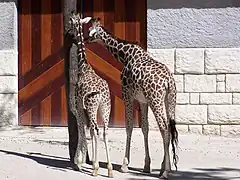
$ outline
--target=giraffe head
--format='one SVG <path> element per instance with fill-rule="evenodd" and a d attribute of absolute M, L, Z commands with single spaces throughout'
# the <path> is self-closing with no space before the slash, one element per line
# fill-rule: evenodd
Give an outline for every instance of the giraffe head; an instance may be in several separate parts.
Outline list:
<path fill-rule="evenodd" d="M 79 37 L 79 33 L 81 33 L 83 24 L 85 24 L 89 22 L 92 18 L 90 17 L 86 17 L 82 19 L 80 14 L 78 13 L 74 13 L 76 12 L 72 11 L 69 19 L 68 33 L 75 41 L 78 35 Z"/>
<path fill-rule="evenodd" d="M 90 28 L 89 27 L 89 31 L 88 33 L 89 37 L 88 42 L 95 42 L 102 43 L 101 37 L 100 35 L 102 32 L 102 27 L 100 22 L 100 18 L 99 17 L 97 18 L 92 18 L 91 20 L 92 24 Z"/>

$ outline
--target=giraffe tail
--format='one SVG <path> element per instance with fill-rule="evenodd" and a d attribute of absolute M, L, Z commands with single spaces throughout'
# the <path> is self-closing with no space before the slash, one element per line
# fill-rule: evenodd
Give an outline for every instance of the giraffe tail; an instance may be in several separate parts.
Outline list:
<path fill-rule="evenodd" d="M 169 121 L 170 130 L 171 136 L 171 141 L 173 156 L 173 163 L 177 171 L 178 156 L 176 152 L 176 148 L 178 148 L 178 132 L 176 126 L 175 116 L 176 98 L 176 86 L 174 80 L 172 80 L 168 87 L 167 101 L 166 105 L 167 104 L 166 108 L 167 110 L 167 114 Z"/>

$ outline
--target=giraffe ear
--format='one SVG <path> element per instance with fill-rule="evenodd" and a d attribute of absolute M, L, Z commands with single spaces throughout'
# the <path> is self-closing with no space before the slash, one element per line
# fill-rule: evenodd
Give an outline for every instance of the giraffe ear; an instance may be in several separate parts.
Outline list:
<path fill-rule="evenodd" d="M 81 19 L 81 23 L 85 24 L 91 21 L 92 19 L 92 17 L 86 17 L 83 19 Z"/>

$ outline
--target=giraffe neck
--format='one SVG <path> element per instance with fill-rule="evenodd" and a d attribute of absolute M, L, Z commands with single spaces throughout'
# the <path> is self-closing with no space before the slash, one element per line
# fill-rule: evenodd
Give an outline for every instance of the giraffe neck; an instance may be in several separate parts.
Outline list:
<path fill-rule="evenodd" d="M 80 25 L 79 28 L 79 30 L 76 38 L 77 42 L 77 57 L 78 61 L 77 63 L 78 73 L 79 75 L 83 73 L 87 70 L 88 64 L 86 58 L 85 47 L 83 34 L 82 29 L 82 25 Z"/>
<path fill-rule="evenodd" d="M 135 51 L 134 53 L 132 50 L 130 50 L 132 47 L 132 45 L 123 40 L 116 38 L 111 34 L 108 32 L 102 27 L 100 27 L 100 32 L 99 34 L 101 39 L 108 50 L 110 52 L 111 52 L 114 57 L 123 64 L 127 64 L 129 58 L 127 57 L 131 56 L 134 56 Z"/>

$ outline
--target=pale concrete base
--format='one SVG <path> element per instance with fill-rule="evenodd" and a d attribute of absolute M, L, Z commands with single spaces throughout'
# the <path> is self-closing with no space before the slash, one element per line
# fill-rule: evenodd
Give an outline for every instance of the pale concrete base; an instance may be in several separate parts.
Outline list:
<path fill-rule="evenodd" d="M 18 65 L 17 54 L 16 50 L 0 50 L 0 127 L 13 126 L 17 125 L 18 123 L 18 84 L 17 67 Z"/>
<path fill-rule="evenodd" d="M 96 179 L 89 175 L 92 170 L 91 165 L 84 165 L 84 172 L 80 172 L 72 171 L 69 166 L 68 153 L 68 137 L 67 128 L 23 128 L 19 127 L 16 131 L 10 130 L 0 131 L 0 157 L 1 161 L 0 170 L 0 180 L 19 180 L 30 180 L 55 179 L 64 180 L 69 179 L 73 180 L 86 179 Z M 240 170 L 239 166 L 240 158 L 240 139 L 217 137 L 203 136 L 187 134 L 181 134 L 179 137 L 179 156 L 180 160 L 178 166 L 178 171 L 173 173 L 170 179 L 176 180 L 209 179 L 217 179 L 221 180 L 228 179 L 238 179 L 240 176 Z M 150 174 L 145 174 L 141 172 L 143 167 L 144 159 L 144 154 L 143 137 L 140 129 L 134 129 L 132 140 L 131 153 L 130 172 L 124 175 L 118 171 L 122 163 L 122 159 L 124 155 L 126 133 L 124 129 L 109 129 L 109 136 L 110 155 L 115 169 L 113 173 L 115 179 L 157 179 L 159 172 L 160 166 L 163 156 L 163 147 L 160 133 L 156 131 L 151 131 L 149 136 L 150 148 L 150 153 L 152 160 L 152 166 L 153 172 Z M 105 163 L 106 161 L 104 142 L 100 142 L 99 153 L 100 161 Z M 97 179 L 106 179 L 107 172 L 106 168 L 99 168 L 99 176 Z M 91 146 L 89 146 L 89 153 L 91 159 Z"/>

